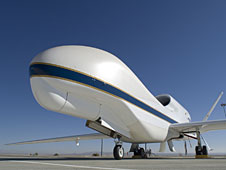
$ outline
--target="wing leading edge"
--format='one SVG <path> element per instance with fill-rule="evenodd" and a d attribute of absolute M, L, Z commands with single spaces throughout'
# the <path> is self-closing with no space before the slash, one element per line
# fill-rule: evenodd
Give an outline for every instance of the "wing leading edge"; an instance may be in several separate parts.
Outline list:
<path fill-rule="evenodd" d="M 190 133 L 198 131 L 201 133 L 208 132 L 206 131 L 219 130 L 226 129 L 226 120 L 211 120 L 207 121 L 192 122 L 188 123 L 179 123 L 171 124 L 169 128 L 176 131 L 180 133 Z"/>
<path fill-rule="evenodd" d="M 95 133 L 91 134 L 87 134 L 81 135 L 69 136 L 61 137 L 51 138 L 36 140 L 26 141 L 14 143 L 6 144 L 7 145 L 13 145 L 28 144 L 45 143 L 54 142 L 71 141 L 75 141 L 77 142 L 81 140 L 88 140 L 101 139 L 110 138 L 110 137 L 100 133 Z"/>

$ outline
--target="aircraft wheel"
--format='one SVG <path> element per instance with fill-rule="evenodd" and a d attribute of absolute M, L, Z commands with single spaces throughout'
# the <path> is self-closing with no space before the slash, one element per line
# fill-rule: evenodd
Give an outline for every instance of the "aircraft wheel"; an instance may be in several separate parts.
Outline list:
<path fill-rule="evenodd" d="M 196 146 L 195 151 L 196 151 L 196 155 L 203 155 L 202 151 L 202 147 L 198 146 Z"/>
<path fill-rule="evenodd" d="M 115 159 L 117 160 L 121 160 L 124 156 L 124 150 L 122 146 L 121 145 L 117 145 L 114 147 L 113 154 Z"/>
<path fill-rule="evenodd" d="M 139 150 L 141 158 L 146 158 L 146 154 L 143 148 L 139 148 L 141 149 Z"/>
<path fill-rule="evenodd" d="M 207 147 L 204 145 L 202 149 L 203 156 L 204 155 L 208 155 Z"/>

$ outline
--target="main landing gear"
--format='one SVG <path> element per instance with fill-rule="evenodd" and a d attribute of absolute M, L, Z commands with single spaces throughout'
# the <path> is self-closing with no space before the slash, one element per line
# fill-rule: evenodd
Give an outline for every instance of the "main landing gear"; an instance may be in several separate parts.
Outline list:
<path fill-rule="evenodd" d="M 116 160 L 120 160 L 123 159 L 124 155 L 124 148 L 122 146 L 122 141 L 121 143 L 120 138 L 119 136 L 115 142 L 115 146 L 113 150 L 113 155 Z M 132 143 L 134 144 L 131 145 L 130 152 L 134 152 L 134 154 L 133 158 L 147 158 L 147 152 L 145 152 L 144 148 L 139 147 L 139 144 Z M 149 154 L 151 154 L 151 150 L 149 150 Z M 146 150 L 146 146 L 145 144 L 145 148 Z"/>
<path fill-rule="evenodd" d="M 144 148 L 139 147 L 139 144 L 132 144 L 130 150 L 130 152 L 134 152 L 134 154 L 133 158 L 143 158 L 141 159 L 147 158 L 147 154 L 144 149 Z"/>
<path fill-rule="evenodd" d="M 201 143 L 200 132 L 198 131 L 196 132 L 197 136 L 198 144 L 195 148 L 196 156 L 196 158 L 208 158 L 208 153 L 207 148 L 204 144 L 202 147 Z"/>

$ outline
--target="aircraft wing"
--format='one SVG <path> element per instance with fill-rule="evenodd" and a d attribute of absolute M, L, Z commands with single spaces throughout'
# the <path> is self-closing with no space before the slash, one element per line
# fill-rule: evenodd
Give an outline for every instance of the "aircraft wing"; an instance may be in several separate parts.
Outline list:
<path fill-rule="evenodd" d="M 179 123 L 171 124 L 169 128 L 176 131 L 180 133 L 189 133 L 196 132 L 197 130 L 201 132 L 199 133 L 203 133 L 208 131 L 217 130 L 226 129 L 226 120 L 211 120 L 207 121 L 192 122 L 188 123 Z"/>
<path fill-rule="evenodd" d="M 79 140 L 86 140 L 99 139 L 110 138 L 110 137 L 100 133 L 94 133 L 92 134 L 88 134 L 80 135 L 70 136 L 60 137 L 44 139 L 28 141 L 14 143 L 6 144 L 7 145 L 11 145 L 28 144 L 43 143 L 54 142 L 71 141 L 76 141 L 77 144 Z"/>

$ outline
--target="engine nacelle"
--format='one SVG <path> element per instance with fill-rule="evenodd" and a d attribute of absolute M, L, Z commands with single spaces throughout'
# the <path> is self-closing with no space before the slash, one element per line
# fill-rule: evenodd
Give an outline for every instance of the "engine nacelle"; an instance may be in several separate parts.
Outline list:
<path fill-rule="evenodd" d="M 157 100 L 166 108 L 172 112 L 172 117 L 174 117 L 180 120 L 180 122 L 190 122 L 191 118 L 189 112 L 179 103 L 171 96 L 167 94 L 164 94 L 156 96 Z"/>

